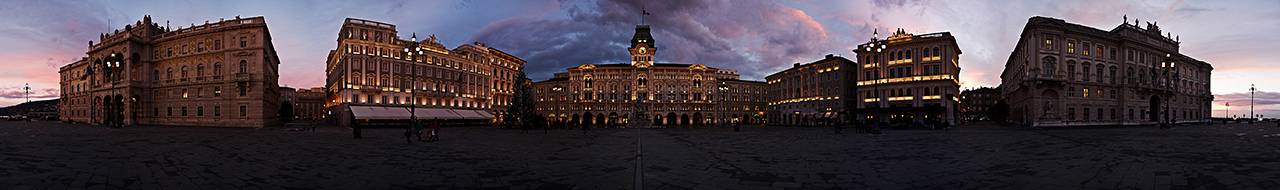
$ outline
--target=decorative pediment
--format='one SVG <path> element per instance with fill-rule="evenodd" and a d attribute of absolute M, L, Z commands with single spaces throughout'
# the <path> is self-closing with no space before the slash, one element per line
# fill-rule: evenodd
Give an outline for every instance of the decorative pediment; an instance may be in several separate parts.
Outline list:
<path fill-rule="evenodd" d="M 593 69 L 596 67 L 592 64 L 583 64 L 578 67 L 578 69 L 589 70 L 589 69 Z"/>
<path fill-rule="evenodd" d="M 695 70 L 705 70 L 707 67 L 705 65 L 699 64 L 692 64 L 690 67 L 690 69 Z"/>
<path fill-rule="evenodd" d="M 251 51 L 242 51 L 232 54 L 235 56 L 241 56 L 241 57 L 245 56 L 249 56 L 253 55 L 253 52 Z"/>

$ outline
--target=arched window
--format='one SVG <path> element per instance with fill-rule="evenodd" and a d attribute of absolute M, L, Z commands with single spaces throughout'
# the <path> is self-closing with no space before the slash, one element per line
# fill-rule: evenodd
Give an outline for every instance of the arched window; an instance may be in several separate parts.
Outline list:
<path fill-rule="evenodd" d="M 213 72 L 215 76 L 221 76 L 222 74 L 222 66 L 220 62 L 215 62 L 213 66 Z"/>
<path fill-rule="evenodd" d="M 153 80 L 160 80 L 160 73 L 158 69 L 154 70 L 153 71 Z"/>
<path fill-rule="evenodd" d="M 1072 81 L 1075 81 L 1076 79 L 1076 69 L 1074 61 L 1068 61 L 1068 67 L 1067 65 L 1068 73 L 1068 79 Z"/>
<path fill-rule="evenodd" d="M 592 76 L 590 75 L 586 75 L 585 77 L 584 75 L 584 80 L 585 88 L 592 88 L 592 82 L 593 84 Z"/>
<path fill-rule="evenodd" d="M 173 74 L 173 70 L 171 66 L 170 68 L 167 68 L 166 75 L 166 79 L 170 79 L 170 80 L 174 78 Z"/>
<path fill-rule="evenodd" d="M 1136 81 L 1134 81 L 1135 75 L 1135 70 L 1132 68 L 1134 67 L 1129 67 L 1126 72 L 1126 75 L 1128 79 L 1128 83 L 1131 84 L 1132 84 Z"/>
<path fill-rule="evenodd" d="M 1100 64 L 1099 64 L 1097 65 L 1096 66 L 1096 82 L 1097 82 L 1101 83 L 1105 81 L 1104 78 L 1104 71 L 1106 67 L 1104 65 Z"/>
<path fill-rule="evenodd" d="M 183 78 L 187 78 L 188 77 L 188 73 L 187 70 L 188 72 L 187 66 L 182 66 L 180 70 L 181 74 L 182 79 Z"/>
<path fill-rule="evenodd" d="M 941 51 L 940 51 L 938 47 L 934 47 L 933 50 L 933 56 L 939 56 Z"/>
<path fill-rule="evenodd" d="M 204 66 L 201 62 L 201 64 L 198 64 L 196 68 L 196 75 L 197 77 L 201 77 L 204 76 Z"/>
<path fill-rule="evenodd" d="M 247 71 L 247 62 L 246 60 L 242 60 L 239 64 L 239 73 L 246 73 Z"/>
<path fill-rule="evenodd" d="M 639 86 L 641 87 L 645 87 L 647 84 L 647 76 L 642 74 L 638 76 L 638 81 L 637 81 Z"/>
<path fill-rule="evenodd" d="M 700 88 L 701 86 L 702 80 L 702 76 L 698 75 L 695 75 L 694 77 L 693 84 L 694 88 Z"/>
<path fill-rule="evenodd" d="M 1082 64 L 1082 68 L 1081 72 L 1083 73 L 1082 76 L 1082 80 L 1087 82 L 1088 81 L 1090 80 L 1091 71 L 1090 68 L 1090 63 L 1086 63 L 1088 62 Z"/>

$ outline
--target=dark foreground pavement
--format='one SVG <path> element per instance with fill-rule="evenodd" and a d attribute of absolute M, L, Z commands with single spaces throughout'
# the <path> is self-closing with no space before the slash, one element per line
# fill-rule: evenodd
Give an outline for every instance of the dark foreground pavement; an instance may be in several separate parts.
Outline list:
<path fill-rule="evenodd" d="M 529 131 L 476 128 L 444 128 L 442 142 L 405 144 L 401 129 L 366 129 L 364 139 L 353 139 L 347 128 L 321 128 L 315 132 L 292 131 L 286 128 L 237 129 L 227 128 L 139 127 L 118 129 L 51 122 L 0 122 L 0 189 L 537 189 L 634 189 L 639 179 L 645 189 L 1273 189 L 1280 186 L 1280 129 L 1275 124 L 1192 126 L 1163 130 L 1151 127 L 1046 130 L 990 127 L 953 129 L 946 131 L 886 131 L 884 135 L 834 134 L 830 128 L 745 128 L 741 133 L 726 129 L 592 129 L 587 136 L 580 130 Z"/>

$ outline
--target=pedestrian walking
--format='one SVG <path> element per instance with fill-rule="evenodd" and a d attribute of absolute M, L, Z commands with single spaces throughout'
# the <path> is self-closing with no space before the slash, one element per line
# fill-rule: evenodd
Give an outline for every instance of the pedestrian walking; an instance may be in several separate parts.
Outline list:
<path fill-rule="evenodd" d="M 412 140 L 412 127 L 406 127 L 406 128 L 403 133 L 403 135 L 405 138 L 407 143 L 410 144 L 411 144 Z"/>
<path fill-rule="evenodd" d="M 439 141 L 440 129 L 440 121 L 433 118 L 434 121 L 432 123 L 431 130 L 429 135 L 428 142 L 430 142 Z"/>
<path fill-rule="evenodd" d="M 420 141 L 425 142 L 426 140 L 423 136 L 425 126 L 424 125 L 420 123 L 415 121 L 412 126 L 413 132 L 412 130 L 413 135 L 416 135 L 417 140 Z"/>

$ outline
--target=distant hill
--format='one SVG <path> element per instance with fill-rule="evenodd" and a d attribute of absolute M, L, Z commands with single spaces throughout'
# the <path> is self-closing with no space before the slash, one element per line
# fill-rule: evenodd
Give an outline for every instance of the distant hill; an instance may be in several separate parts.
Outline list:
<path fill-rule="evenodd" d="M 50 100 L 34 101 L 11 106 L 7 107 L 0 108 L 0 115 L 14 115 L 25 114 L 32 111 L 39 112 L 57 112 L 58 99 L 52 99 Z"/>

